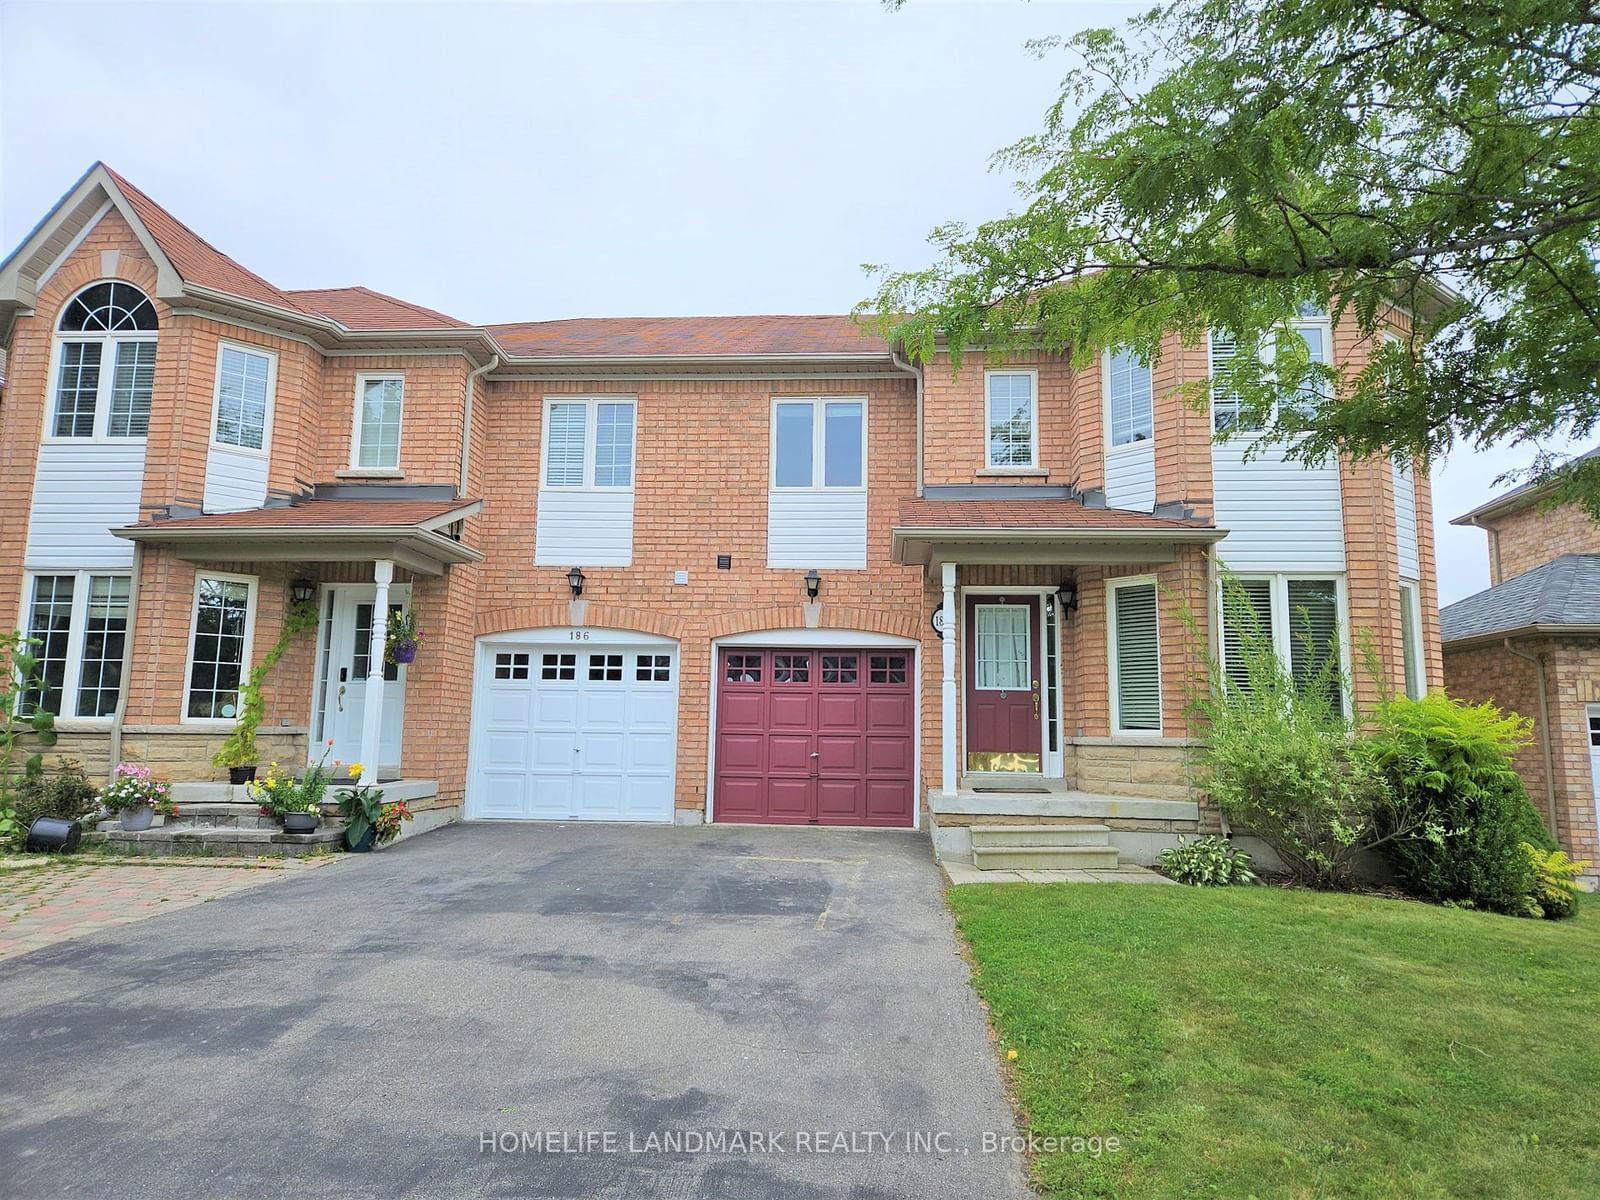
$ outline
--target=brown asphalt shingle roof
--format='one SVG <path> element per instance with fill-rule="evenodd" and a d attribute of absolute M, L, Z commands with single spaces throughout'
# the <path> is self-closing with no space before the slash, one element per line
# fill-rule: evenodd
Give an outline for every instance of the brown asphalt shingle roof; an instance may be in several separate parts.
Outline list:
<path fill-rule="evenodd" d="M 804 355 L 887 354 L 885 340 L 865 332 L 846 315 L 768 316 L 589 318 L 487 326 L 492 335 L 512 355 L 540 357 L 666 357 L 690 355 Z"/>
<path fill-rule="evenodd" d="M 1126 510 L 1087 507 L 1079 501 L 1067 499 L 1036 499 L 926 500 L 910 499 L 900 502 L 897 526 L 906 529 L 1049 529 L 1086 530 L 1109 529 L 1136 530 L 1191 530 L 1214 528 L 1206 521 L 1164 518 Z"/>
<path fill-rule="evenodd" d="M 300 307 L 333 319 L 347 329 L 360 331 L 409 330 L 443 327 L 464 329 L 473 328 L 464 322 L 437 311 L 362 287 L 292 290 L 287 293 Z"/>
<path fill-rule="evenodd" d="M 305 529 L 348 526 L 408 528 L 423 524 L 476 503 L 470 500 L 390 500 L 314 499 L 286 507 L 264 508 L 164 520 L 139 522 L 134 528 L 149 529 Z"/>

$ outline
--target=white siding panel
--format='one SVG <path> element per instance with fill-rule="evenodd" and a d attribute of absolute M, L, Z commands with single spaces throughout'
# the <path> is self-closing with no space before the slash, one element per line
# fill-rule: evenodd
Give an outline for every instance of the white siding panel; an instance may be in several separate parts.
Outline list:
<path fill-rule="evenodd" d="M 1214 493 L 1217 525 L 1231 531 L 1217 548 L 1222 562 L 1232 570 L 1311 571 L 1343 571 L 1345 562 L 1339 469 L 1335 461 L 1313 470 L 1284 459 L 1282 448 L 1269 448 L 1246 464 L 1243 460 L 1248 438 L 1213 445 Z"/>
<path fill-rule="evenodd" d="M 1404 579 L 1420 580 L 1415 481 L 1412 469 L 1393 465 L 1396 502 L 1396 528 L 1400 577 Z"/>
<path fill-rule="evenodd" d="M 268 460 L 264 455 L 248 453 L 218 445 L 211 445 L 209 452 L 203 500 L 204 511 L 211 513 L 230 512 L 258 508 L 264 505 L 267 492 Z"/>
<path fill-rule="evenodd" d="M 1133 510 L 1148 513 L 1154 509 L 1156 501 L 1154 450 L 1154 441 L 1146 440 L 1110 450 L 1106 455 L 1105 470 L 1106 505 L 1112 508 Z"/>
<path fill-rule="evenodd" d="M 634 493 L 630 491 L 595 491 L 541 490 L 537 498 L 535 564 L 557 566 L 627 566 L 632 564 L 634 512 Z"/>
<path fill-rule="evenodd" d="M 139 519 L 146 444 L 140 440 L 123 442 L 59 442 L 40 445 L 28 534 L 25 564 L 31 568 L 72 568 L 127 567 L 132 563 L 133 543 L 110 534 L 109 528 L 135 523 Z"/>
<path fill-rule="evenodd" d="M 812 568 L 863 569 L 867 566 L 867 500 L 865 492 L 790 491 L 769 490 L 768 566 L 774 568 Z"/>

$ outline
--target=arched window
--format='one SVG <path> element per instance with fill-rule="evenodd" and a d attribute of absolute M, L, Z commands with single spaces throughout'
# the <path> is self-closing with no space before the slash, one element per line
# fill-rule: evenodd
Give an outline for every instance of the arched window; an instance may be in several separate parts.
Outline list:
<path fill-rule="evenodd" d="M 65 304 L 58 325 L 58 364 L 49 436 L 60 438 L 142 438 L 147 435 L 156 358 L 157 316 L 151 300 L 135 286 L 119 282 L 101 282 L 85 288 Z"/>

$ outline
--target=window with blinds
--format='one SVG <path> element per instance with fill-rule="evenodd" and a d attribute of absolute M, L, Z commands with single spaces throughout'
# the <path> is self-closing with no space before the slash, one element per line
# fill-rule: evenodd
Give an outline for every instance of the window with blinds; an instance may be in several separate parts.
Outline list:
<path fill-rule="evenodd" d="M 1288 579 L 1287 596 L 1291 637 L 1289 661 L 1297 689 L 1303 694 L 1312 686 L 1320 687 L 1333 707 L 1342 711 L 1342 683 L 1337 586 L 1333 580 L 1304 580 Z"/>
<path fill-rule="evenodd" d="M 1113 589 L 1113 657 L 1116 691 L 1115 707 L 1117 728 L 1123 731 L 1160 732 L 1162 725 L 1157 592 L 1153 582 L 1118 586 Z"/>
<path fill-rule="evenodd" d="M 1122 350 L 1108 354 L 1108 399 L 1111 445 L 1115 447 L 1151 439 L 1153 432 L 1153 391 L 1150 365 L 1143 364 L 1132 351 Z"/>
<path fill-rule="evenodd" d="M 1223 653 L 1225 674 L 1234 684 L 1244 689 L 1249 689 L 1248 651 L 1253 644 L 1262 643 L 1271 646 L 1274 642 L 1274 627 L 1272 605 L 1272 581 L 1268 579 L 1236 579 L 1223 589 Z"/>
<path fill-rule="evenodd" d="M 588 406 L 583 401 L 571 402 L 552 402 L 548 408 L 548 423 L 545 470 L 545 486 L 583 486 Z"/>
<path fill-rule="evenodd" d="M 1237 344 L 1231 336 L 1213 331 L 1210 337 L 1212 416 L 1215 431 L 1259 432 L 1259 424 L 1246 424 L 1242 399 L 1230 382 L 1237 353 Z"/>

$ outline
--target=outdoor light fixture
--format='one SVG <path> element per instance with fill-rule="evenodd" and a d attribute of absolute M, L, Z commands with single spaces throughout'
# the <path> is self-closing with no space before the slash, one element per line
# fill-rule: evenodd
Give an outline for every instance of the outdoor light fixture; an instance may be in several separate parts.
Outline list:
<path fill-rule="evenodd" d="M 309 602 L 312 598 L 315 588 L 314 582 L 301 576 L 290 583 L 290 599 L 296 605 L 302 605 Z"/>
<path fill-rule="evenodd" d="M 804 581 L 808 600 L 815 601 L 818 597 L 820 586 L 820 576 L 816 569 L 811 569 L 806 575 Z"/>
<path fill-rule="evenodd" d="M 1072 613 L 1078 605 L 1078 589 L 1075 581 L 1068 580 L 1061 583 L 1057 590 L 1056 594 L 1061 606 L 1064 615 Z"/>
<path fill-rule="evenodd" d="M 575 566 L 567 573 L 567 579 L 574 600 L 581 597 L 586 579 L 580 567 Z"/>

